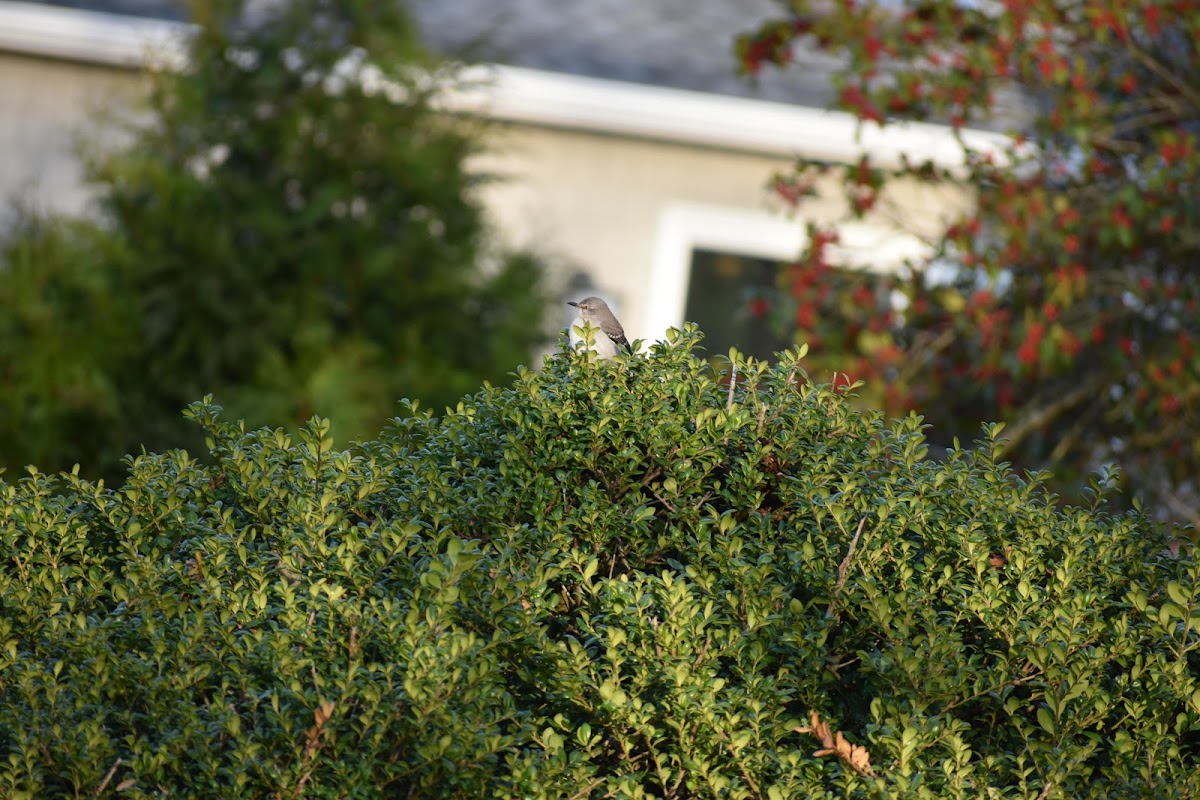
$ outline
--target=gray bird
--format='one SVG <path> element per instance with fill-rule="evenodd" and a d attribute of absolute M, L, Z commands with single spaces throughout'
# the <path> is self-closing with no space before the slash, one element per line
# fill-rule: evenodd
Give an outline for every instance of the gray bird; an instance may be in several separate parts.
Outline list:
<path fill-rule="evenodd" d="M 622 327 L 605 302 L 599 297 L 592 296 L 578 302 L 567 302 L 579 310 L 581 320 L 599 329 L 604 336 L 611 344 L 611 353 L 609 347 L 603 347 L 607 343 L 600 341 L 596 341 L 596 350 L 601 357 L 610 357 L 615 354 L 618 348 L 624 348 L 628 353 L 633 354 L 633 348 L 626 337 Z"/>

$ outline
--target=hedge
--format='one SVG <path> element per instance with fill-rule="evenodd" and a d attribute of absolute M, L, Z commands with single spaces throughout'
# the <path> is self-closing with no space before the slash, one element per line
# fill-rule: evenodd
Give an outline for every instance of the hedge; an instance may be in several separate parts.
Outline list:
<path fill-rule="evenodd" d="M 438 417 L 409 404 L 376 440 L 334 450 L 327 421 L 316 419 L 296 435 L 226 422 L 210 399 L 189 407 L 210 449 L 202 460 L 180 451 L 132 457 L 120 488 L 36 471 L 0 485 L 0 797 L 341 798 L 1093 798 L 1200 797 L 1200 565 L 1143 514 L 1108 511 L 1101 477 L 1088 507 L 1061 508 L 1034 475 L 1016 475 L 992 458 L 998 431 L 940 461 L 927 460 L 920 418 L 891 421 L 855 409 L 842 392 L 809 380 L 795 351 L 771 366 L 733 354 L 720 375 L 695 353 L 699 334 L 689 327 L 641 356 L 598 362 L 566 349 L 507 388 L 486 387 Z"/>

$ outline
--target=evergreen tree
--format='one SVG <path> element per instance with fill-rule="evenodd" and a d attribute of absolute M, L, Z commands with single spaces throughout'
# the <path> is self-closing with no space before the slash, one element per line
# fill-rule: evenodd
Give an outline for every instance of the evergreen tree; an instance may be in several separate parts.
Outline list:
<path fill-rule="evenodd" d="M 433 108 L 438 88 L 452 84 L 454 75 L 425 52 L 400 4 L 358 0 L 303 0 L 266 7 L 241 0 L 192 4 L 197 30 L 189 43 L 186 67 L 152 74 L 147 113 L 134 125 L 131 147 L 92 160 L 92 175 L 99 184 L 108 255 L 97 266 L 128 301 L 127 340 L 106 343 L 118 356 L 111 376 L 129 418 L 139 423 L 100 444 L 46 450 L 3 447 L 7 467 L 34 460 L 46 469 L 112 459 L 138 447 L 163 448 L 187 443 L 179 411 L 190 401 L 210 392 L 254 424 L 292 425 L 318 412 L 336 417 L 340 437 L 367 434 L 394 412 L 396 399 L 407 396 L 440 406 L 490 380 L 501 380 L 529 355 L 542 334 L 541 264 L 530 254 L 500 252 L 493 246 L 475 189 L 483 179 L 467 163 L 481 149 L 483 132 L 477 123 Z"/>

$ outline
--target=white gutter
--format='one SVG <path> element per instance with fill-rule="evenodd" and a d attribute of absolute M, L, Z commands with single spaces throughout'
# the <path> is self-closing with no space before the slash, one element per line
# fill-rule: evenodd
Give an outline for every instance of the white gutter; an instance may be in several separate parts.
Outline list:
<path fill-rule="evenodd" d="M 923 123 L 861 124 L 850 114 L 787 104 L 495 65 L 466 70 L 469 87 L 451 90 L 443 100 L 448 109 L 479 113 L 502 121 L 652 139 L 790 158 L 802 153 L 806 158 L 838 163 L 854 163 L 866 152 L 878 166 L 898 167 L 903 153 L 915 164 L 929 160 L 941 167 L 956 169 L 963 165 L 963 148 L 951 127 Z M 0 50 L 130 68 L 151 64 L 181 66 L 191 26 L 182 23 L 5 0 L 0 0 Z M 965 129 L 957 135 L 972 149 L 999 153 L 1008 141 L 1004 135 Z"/>
<path fill-rule="evenodd" d="M 481 112 L 501 120 L 686 143 L 791 158 L 803 152 L 804 158 L 837 163 L 856 163 L 865 151 L 878 166 L 899 167 L 904 153 L 913 164 L 931 160 L 939 166 L 954 169 L 963 165 L 963 149 L 951 127 L 925 123 L 861 124 L 848 113 L 759 100 L 501 66 L 489 66 L 466 71 L 467 76 L 490 82 L 490 90 L 452 93 L 447 101 L 453 109 Z M 999 153 L 1010 139 L 1002 134 L 966 129 L 959 134 L 970 149 Z"/>
<path fill-rule="evenodd" d="M 151 64 L 183 65 L 184 39 L 190 32 L 191 26 L 175 22 L 24 2 L 0 2 L 0 50 L 119 67 L 138 68 Z"/>

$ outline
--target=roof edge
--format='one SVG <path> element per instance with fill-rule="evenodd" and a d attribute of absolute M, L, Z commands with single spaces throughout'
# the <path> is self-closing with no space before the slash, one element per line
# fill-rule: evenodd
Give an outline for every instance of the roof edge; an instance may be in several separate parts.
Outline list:
<path fill-rule="evenodd" d="M 182 65 L 185 41 L 193 26 L 178 22 L 11 0 L 0 0 L 0 51 L 63 59 L 100 65 L 135 69 L 152 64 Z"/>
<path fill-rule="evenodd" d="M 912 163 L 930 162 L 956 171 L 964 166 L 963 144 L 975 151 L 1001 153 L 1010 139 L 1002 134 L 971 129 L 956 131 L 949 126 L 919 122 L 863 123 L 849 113 L 774 102 L 491 64 L 467 69 L 463 77 L 483 88 L 452 91 L 444 100 L 451 109 L 481 113 L 498 120 L 623 135 L 792 158 L 802 154 L 806 159 L 851 164 L 867 153 L 878 166 L 898 167 L 905 156 Z"/>
<path fill-rule="evenodd" d="M 898 166 L 904 156 L 916 163 L 931 161 L 941 167 L 958 170 L 964 166 L 963 144 L 974 150 L 999 152 L 1010 139 L 1001 134 L 927 123 L 864 124 L 848 113 L 787 104 L 500 65 L 468 67 L 463 85 L 447 93 L 442 101 L 449 110 L 478 113 L 501 121 L 674 142 L 786 158 L 798 157 L 838 163 L 855 163 L 866 153 L 880 166 Z M 194 27 L 184 23 L 7 0 L 0 0 L 0 50 L 131 69 L 149 66 L 183 67 L 186 41 Z"/>

